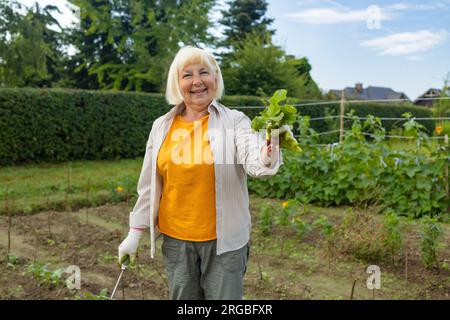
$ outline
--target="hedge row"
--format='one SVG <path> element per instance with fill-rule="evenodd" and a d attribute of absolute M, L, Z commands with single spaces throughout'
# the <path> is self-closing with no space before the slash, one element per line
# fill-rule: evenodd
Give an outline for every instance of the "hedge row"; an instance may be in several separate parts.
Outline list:
<path fill-rule="evenodd" d="M 12 89 L 2 88 L 0 92 L 0 165 L 16 165 L 28 163 L 55 162 L 84 159 L 88 160 L 142 157 L 153 120 L 170 110 L 162 94 L 55 89 Z M 419 117 L 431 117 L 431 112 L 425 108 L 404 106 L 382 105 L 352 105 L 360 116 L 371 114 L 382 117 L 401 117 L 402 113 L 408 111 Z M 222 98 L 221 103 L 230 107 L 241 106 L 262 106 L 261 100 L 256 97 L 235 96 Z M 298 108 L 301 114 L 319 117 L 324 115 L 324 107 L 319 105 Z M 313 128 L 319 131 L 327 130 L 327 124 L 321 121 L 311 124 Z M 251 119 L 262 110 L 255 108 L 242 109 Z M 338 105 L 330 105 L 330 112 L 337 115 Z M 427 127 L 432 130 L 435 124 L 426 120 Z M 296 99 L 290 103 L 298 103 Z"/>

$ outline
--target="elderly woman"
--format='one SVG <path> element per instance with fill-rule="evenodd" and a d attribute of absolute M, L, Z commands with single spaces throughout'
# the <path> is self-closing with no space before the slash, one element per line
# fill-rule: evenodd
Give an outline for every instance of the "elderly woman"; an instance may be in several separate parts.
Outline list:
<path fill-rule="evenodd" d="M 123 263 L 128 255 L 133 264 L 140 239 L 144 230 L 150 228 L 151 258 L 155 253 L 155 239 L 162 234 L 162 250 L 164 263 L 169 281 L 170 299 L 243 299 L 243 281 L 248 259 L 251 222 L 246 174 L 255 177 L 275 175 L 283 161 L 276 137 L 270 144 L 265 142 L 264 136 L 251 130 L 251 120 L 242 112 L 229 109 L 216 101 L 223 95 L 224 87 L 220 69 L 213 55 L 199 48 L 185 47 L 178 52 L 170 67 L 167 83 L 166 98 L 169 104 L 176 105 L 169 112 L 155 120 L 149 135 L 143 165 L 137 186 L 138 198 L 130 217 L 130 228 L 127 238 L 119 245 L 119 262 Z"/>

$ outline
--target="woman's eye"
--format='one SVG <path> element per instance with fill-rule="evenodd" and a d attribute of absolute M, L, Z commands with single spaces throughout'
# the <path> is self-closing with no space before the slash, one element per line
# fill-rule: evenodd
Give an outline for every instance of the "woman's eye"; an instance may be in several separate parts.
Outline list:
<path fill-rule="evenodd" d="M 210 73 L 206 71 L 202 71 L 201 74 L 208 74 Z"/>

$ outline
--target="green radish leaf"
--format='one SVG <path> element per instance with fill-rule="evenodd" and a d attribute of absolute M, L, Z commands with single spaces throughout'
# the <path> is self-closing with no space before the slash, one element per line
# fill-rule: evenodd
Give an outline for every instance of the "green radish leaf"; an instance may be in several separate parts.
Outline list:
<path fill-rule="evenodd" d="M 279 103 L 285 100 L 287 95 L 287 90 L 283 89 L 279 89 L 281 90 L 277 90 L 270 99 L 270 103 L 274 105 L 279 105 Z"/>

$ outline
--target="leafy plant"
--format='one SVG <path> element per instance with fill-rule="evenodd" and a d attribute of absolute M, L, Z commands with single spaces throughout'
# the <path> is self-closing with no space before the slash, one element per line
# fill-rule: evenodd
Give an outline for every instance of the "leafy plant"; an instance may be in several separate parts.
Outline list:
<path fill-rule="evenodd" d="M 20 260 L 19 259 L 15 254 L 10 252 L 11 253 L 7 254 L 6 259 L 7 263 L 7 267 L 10 268 L 15 269 L 15 266 L 20 264 Z"/>
<path fill-rule="evenodd" d="M 323 215 L 317 219 L 312 223 L 313 227 L 319 228 L 321 234 L 324 236 L 327 249 L 327 253 L 329 260 L 329 268 L 331 263 L 330 258 L 334 255 L 336 247 L 336 229 L 333 225 L 328 219 L 325 215 Z"/>
<path fill-rule="evenodd" d="M 283 256 L 284 252 L 285 243 L 287 234 L 287 230 L 291 225 L 292 218 L 297 214 L 298 206 L 298 202 L 292 199 L 282 203 L 281 206 L 282 207 L 280 212 L 278 212 L 277 223 L 281 228 L 281 243 L 280 256 Z"/>
<path fill-rule="evenodd" d="M 273 207 L 266 203 L 263 203 L 261 207 L 260 222 L 260 227 L 262 234 L 266 236 L 270 234 L 272 229 L 273 223 Z"/>
<path fill-rule="evenodd" d="M 308 232 L 312 229 L 310 224 L 309 224 L 303 220 L 298 216 L 294 216 L 291 221 L 292 223 L 292 227 L 295 231 L 298 237 L 302 237 Z"/>
<path fill-rule="evenodd" d="M 428 267 L 438 267 L 438 261 L 437 252 L 441 245 L 440 240 L 443 235 L 443 230 L 441 225 L 435 218 L 425 217 L 421 221 L 421 225 L 420 234 L 421 240 L 420 244 L 421 248 L 421 258 L 423 263 Z"/>
<path fill-rule="evenodd" d="M 262 129 L 266 129 L 266 140 L 271 140 L 272 130 L 277 129 L 279 130 L 280 147 L 296 152 L 300 152 L 301 150 L 298 143 L 292 134 L 282 128 L 285 125 L 289 126 L 291 129 L 296 120 L 297 110 L 293 105 L 286 104 L 280 105 L 287 97 L 287 91 L 283 89 L 277 90 L 269 100 L 269 104 L 266 107 L 260 114 L 260 116 L 256 116 L 252 121 L 252 129 L 258 131 Z"/>
<path fill-rule="evenodd" d="M 398 215 L 419 218 L 426 215 L 443 217 L 448 205 L 445 189 L 444 169 L 449 160 L 448 146 L 432 144 L 423 127 L 409 114 L 405 114 L 404 133 L 413 148 L 399 148 L 386 141 L 384 129 L 379 118 L 368 116 L 364 123 L 352 113 L 348 113 L 352 120 L 351 130 L 346 132 L 342 143 L 320 146 L 317 132 L 310 127 L 309 117 L 298 117 L 299 144 L 303 151 L 299 154 L 287 151 L 283 153 L 283 165 L 276 176 L 249 180 L 249 189 L 261 197 L 269 197 L 297 199 L 304 203 L 314 203 L 325 206 L 338 205 L 350 205 L 362 208 L 374 206 L 385 212 L 392 210 Z"/>
<path fill-rule="evenodd" d="M 52 287 L 64 284 L 63 277 L 65 270 L 64 268 L 53 270 L 49 270 L 47 265 L 45 265 L 39 262 L 35 262 L 27 265 L 25 270 L 32 275 L 37 279 L 44 285 L 48 285 Z"/>
<path fill-rule="evenodd" d="M 117 260 L 117 257 L 113 255 L 109 252 L 105 252 L 105 253 L 100 255 L 100 258 L 102 262 L 106 263 L 110 263 Z"/>
<path fill-rule="evenodd" d="M 403 238 L 400 227 L 400 220 L 399 216 L 392 211 L 389 212 L 384 215 L 383 226 L 383 232 L 382 239 L 383 245 L 386 249 L 391 255 L 394 262 L 395 262 L 395 257 L 398 253 L 402 247 L 403 243 Z"/>
<path fill-rule="evenodd" d="M 314 227 L 319 227 L 320 229 L 320 233 L 326 237 L 330 237 L 333 234 L 334 230 L 333 226 L 330 222 L 326 216 L 322 215 L 322 216 L 314 221 L 313 224 Z"/>
<path fill-rule="evenodd" d="M 98 295 L 90 292 L 85 292 L 84 294 L 84 298 L 88 300 L 110 300 L 110 298 L 108 296 L 107 289 L 105 288 L 103 288 Z"/>

